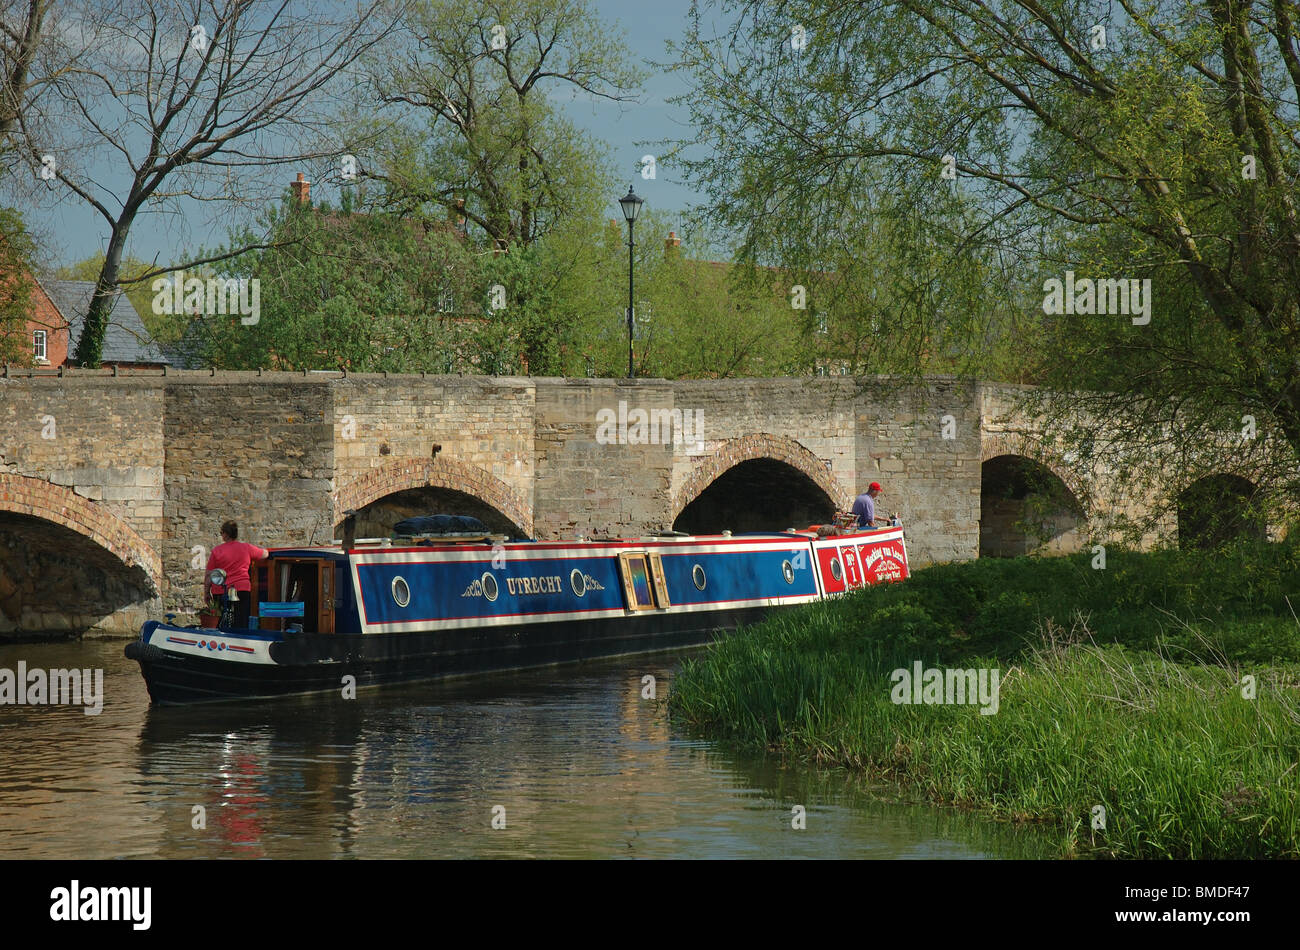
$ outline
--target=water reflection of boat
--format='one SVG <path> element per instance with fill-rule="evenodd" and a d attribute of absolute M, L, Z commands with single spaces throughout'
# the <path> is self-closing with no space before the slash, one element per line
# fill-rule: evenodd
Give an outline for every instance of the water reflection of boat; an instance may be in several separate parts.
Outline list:
<path fill-rule="evenodd" d="M 139 662 L 153 702 L 163 704 L 205 702 L 310 692 L 332 692 L 373 685 L 535 667 L 598 657 L 634 654 L 704 643 L 716 633 L 756 619 L 771 608 L 805 603 L 871 583 L 905 578 L 908 572 L 902 528 L 698 536 L 664 535 L 633 539 L 541 542 L 494 537 L 472 520 L 439 516 L 400 523 L 395 538 L 316 547 L 272 549 L 269 559 L 254 564 L 251 629 L 209 629 L 148 621 L 125 653 Z"/>

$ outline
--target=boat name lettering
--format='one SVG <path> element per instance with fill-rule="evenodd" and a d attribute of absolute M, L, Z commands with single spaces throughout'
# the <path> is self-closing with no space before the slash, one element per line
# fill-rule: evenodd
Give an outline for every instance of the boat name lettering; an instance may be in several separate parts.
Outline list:
<path fill-rule="evenodd" d="M 883 557 L 888 557 L 895 560 L 901 560 L 900 555 L 890 546 L 884 546 L 874 549 L 863 563 L 864 568 L 870 568 Z"/>
<path fill-rule="evenodd" d="M 508 591 L 513 595 L 524 594 L 544 594 L 557 593 L 561 591 L 561 577 L 557 575 L 549 576 L 507 577 Z"/>

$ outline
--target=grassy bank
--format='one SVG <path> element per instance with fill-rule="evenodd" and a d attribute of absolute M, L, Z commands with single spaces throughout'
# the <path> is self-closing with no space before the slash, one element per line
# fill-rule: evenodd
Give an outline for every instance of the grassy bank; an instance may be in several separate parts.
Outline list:
<path fill-rule="evenodd" d="M 980 809 L 999 818 L 1048 822 L 1060 831 L 1062 854 L 1092 853 L 1128 857 L 1300 857 L 1300 620 L 1300 544 L 1247 545 L 1214 554 L 1109 552 L 1107 570 L 1092 570 L 1091 555 L 1057 559 L 988 560 L 924 569 L 905 582 L 782 613 L 725 641 L 678 673 L 669 705 L 673 715 L 701 732 L 738 745 L 866 771 L 876 777 L 913 785 L 934 801 Z M 904 705 L 891 702 L 891 673 L 918 661 L 928 667 L 997 668 L 1002 674 L 997 714 L 983 715 L 978 705 Z M 1095 806 L 1105 808 L 1105 829 L 1091 829 Z M 1255 698 L 1243 697 L 1243 677 L 1254 676 Z"/>

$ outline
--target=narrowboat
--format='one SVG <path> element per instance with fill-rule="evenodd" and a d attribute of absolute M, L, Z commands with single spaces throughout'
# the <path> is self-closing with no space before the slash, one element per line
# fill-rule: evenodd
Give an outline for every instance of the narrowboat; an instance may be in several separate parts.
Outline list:
<path fill-rule="evenodd" d="M 697 645 L 779 607 L 806 603 L 873 583 L 900 580 L 909 575 L 902 527 L 846 531 L 832 527 L 774 533 L 696 535 L 667 532 L 646 537 L 560 541 L 511 540 L 475 529 L 473 519 L 439 516 L 401 521 L 390 539 L 345 540 L 324 546 L 274 548 L 253 566 L 249 628 L 183 626 L 174 622 L 147 621 L 125 655 L 138 661 L 154 704 L 182 704 L 271 697 L 503 671 Z"/>

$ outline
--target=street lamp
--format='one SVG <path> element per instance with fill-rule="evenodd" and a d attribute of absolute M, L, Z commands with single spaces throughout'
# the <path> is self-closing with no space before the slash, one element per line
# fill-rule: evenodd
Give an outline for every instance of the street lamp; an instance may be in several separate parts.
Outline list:
<path fill-rule="evenodd" d="M 628 194 L 619 200 L 622 209 L 629 226 L 629 293 L 627 315 L 629 359 L 628 366 L 628 378 L 634 378 L 633 354 L 633 251 L 634 247 L 633 230 L 634 223 L 643 203 L 643 199 L 636 195 L 630 185 Z"/>

